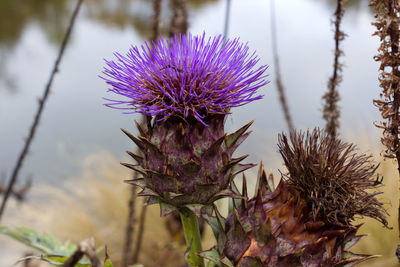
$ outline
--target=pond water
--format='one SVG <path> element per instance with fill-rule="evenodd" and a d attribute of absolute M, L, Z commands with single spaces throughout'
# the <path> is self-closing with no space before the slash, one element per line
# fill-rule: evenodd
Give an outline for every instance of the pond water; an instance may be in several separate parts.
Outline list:
<path fill-rule="evenodd" d="M 124 53 L 132 45 L 139 45 L 150 36 L 151 1 L 139 0 L 87 0 L 81 10 L 59 71 L 56 77 L 34 141 L 19 178 L 22 182 L 31 177 L 35 184 L 42 183 L 56 184 L 80 172 L 80 161 L 87 156 L 106 150 L 122 161 L 125 157 L 125 150 L 134 146 L 121 132 L 120 127 L 135 131 L 133 121 L 139 116 L 122 114 L 118 111 L 103 106 L 107 85 L 98 77 L 104 65 L 104 58 L 110 59 L 115 51 Z M 37 108 L 37 100 L 41 95 L 56 57 L 61 40 L 76 1 L 57 0 L 25 1 L 1 0 L 0 8 L 0 177 L 8 177 L 23 145 L 23 141 Z M 282 78 L 286 89 L 287 99 L 296 128 L 305 129 L 324 125 L 321 114 L 321 97 L 326 90 L 327 82 L 332 71 L 333 53 L 333 26 L 331 21 L 336 1 L 298 0 L 276 1 L 277 34 Z M 265 98 L 251 104 L 232 110 L 233 114 L 228 121 L 227 130 L 231 131 L 254 119 L 253 132 L 239 152 L 251 155 L 249 160 L 255 162 L 262 160 L 268 167 L 273 169 L 281 167 L 276 145 L 277 134 L 287 129 L 279 102 L 274 79 L 274 69 L 271 50 L 270 17 L 270 1 L 258 0 L 233 0 L 231 8 L 228 37 L 239 37 L 258 53 L 262 64 L 268 64 L 271 83 L 260 90 Z M 371 100 L 379 96 L 377 63 L 373 61 L 379 42 L 377 38 L 371 36 L 375 29 L 371 25 L 373 17 L 368 7 L 368 1 L 350 1 L 342 25 L 343 31 L 348 35 L 343 43 L 344 57 L 343 81 L 339 88 L 341 96 L 341 132 L 345 138 L 365 135 L 378 145 L 380 132 L 373 126 L 373 121 L 379 121 L 380 115 Z M 223 32 L 226 4 L 224 0 L 198 1 L 189 1 L 189 31 L 195 34 L 217 35 Z M 164 0 L 162 19 L 164 30 L 167 26 L 169 18 L 168 6 Z M 348 141 L 359 142 L 359 138 L 349 138 Z M 0 243 L 0 251 L 7 245 Z"/>

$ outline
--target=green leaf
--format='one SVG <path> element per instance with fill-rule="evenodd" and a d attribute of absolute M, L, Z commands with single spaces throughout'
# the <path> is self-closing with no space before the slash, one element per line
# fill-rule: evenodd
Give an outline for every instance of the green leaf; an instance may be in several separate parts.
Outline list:
<path fill-rule="evenodd" d="M 41 253 L 46 254 L 66 255 L 66 251 L 70 252 L 76 250 L 76 245 L 69 242 L 62 244 L 54 237 L 48 234 L 39 234 L 33 230 L 26 228 L 22 227 L 12 228 L 13 227 L 0 226 L 0 233 L 10 237 L 18 241 L 19 242 L 24 244 Z"/>
<path fill-rule="evenodd" d="M 50 255 L 45 255 L 47 256 L 42 256 L 42 258 L 41 260 L 49 263 L 56 266 L 59 266 L 66 262 L 69 258 L 68 256 Z M 74 267 L 84 267 L 91 266 L 91 264 L 87 263 L 77 263 L 79 264 L 75 264 Z"/>
<path fill-rule="evenodd" d="M 108 258 L 105 260 L 104 267 L 113 267 L 113 265 L 110 259 Z"/>
<path fill-rule="evenodd" d="M 40 234 L 33 230 L 28 228 L 22 227 L 14 227 L 0 226 L 0 234 L 2 234 L 12 238 L 17 241 L 33 249 L 42 254 L 40 260 L 48 262 L 54 265 L 60 265 L 66 261 L 73 253 L 77 249 L 76 245 L 68 241 L 64 243 L 62 243 L 53 236 L 49 234 Z M 89 261 L 86 259 L 80 260 L 80 264 L 74 265 L 80 267 L 88 266 Z"/>
<path fill-rule="evenodd" d="M 221 261 L 224 265 L 225 266 L 230 267 L 234 267 L 233 263 L 226 257 L 223 257 L 221 260 Z"/>
<path fill-rule="evenodd" d="M 200 256 L 208 260 L 206 267 L 214 267 L 215 265 L 219 266 L 223 266 L 220 260 L 221 258 L 221 257 L 215 247 L 210 250 L 206 251 L 200 253 Z"/>
<path fill-rule="evenodd" d="M 210 226 L 213 232 L 215 238 L 217 239 L 219 235 L 220 230 L 218 224 L 217 218 L 210 216 L 207 215 L 207 214 L 203 214 L 205 215 L 202 215 L 203 219 L 207 220 L 206 221 Z"/>

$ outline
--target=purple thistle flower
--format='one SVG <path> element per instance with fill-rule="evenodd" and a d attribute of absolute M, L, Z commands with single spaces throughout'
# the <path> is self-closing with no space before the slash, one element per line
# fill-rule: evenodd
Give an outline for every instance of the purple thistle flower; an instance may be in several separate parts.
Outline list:
<path fill-rule="evenodd" d="M 206 39 L 204 34 L 200 36 L 189 36 L 179 35 L 167 40 L 161 38 L 151 46 L 146 42 L 140 47 L 132 46 L 126 56 L 115 53 L 117 60 L 113 61 L 105 60 L 108 67 L 103 72 L 106 77 L 102 77 L 111 87 L 110 91 L 128 98 L 124 100 L 105 99 L 111 101 L 106 106 L 129 110 L 124 113 L 140 113 L 150 116 L 156 116 L 158 121 L 164 120 L 174 115 L 183 119 L 193 117 L 205 125 L 204 117 L 214 114 L 228 114 L 231 107 L 241 106 L 263 97 L 256 94 L 257 90 L 268 83 L 265 79 L 268 75 L 263 75 L 268 66 L 255 67 L 259 60 L 254 53 L 250 54 L 247 44 L 239 43 L 239 39 L 225 41 L 222 35 Z"/>

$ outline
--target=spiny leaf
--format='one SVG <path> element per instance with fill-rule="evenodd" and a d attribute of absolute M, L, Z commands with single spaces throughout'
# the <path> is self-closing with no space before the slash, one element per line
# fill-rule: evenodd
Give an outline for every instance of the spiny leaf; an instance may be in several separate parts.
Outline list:
<path fill-rule="evenodd" d="M 143 146 L 144 146 L 154 155 L 161 158 L 163 156 L 161 152 L 157 146 L 152 143 L 146 138 L 142 136 L 137 137 L 142 141 Z"/>
<path fill-rule="evenodd" d="M 210 158 L 216 156 L 220 148 L 226 137 L 226 134 L 223 135 L 223 136 L 218 139 L 203 153 L 202 157 Z"/>
<path fill-rule="evenodd" d="M 206 266 L 207 267 L 215 267 L 215 265 L 221 267 L 219 266 L 223 266 L 221 262 L 220 261 L 221 257 L 218 252 L 215 248 L 212 248 L 212 249 L 200 253 L 200 256 L 204 258 L 209 260 Z"/>
<path fill-rule="evenodd" d="M 147 196 L 160 197 L 157 193 L 150 189 L 146 187 L 147 188 L 144 188 L 140 193 L 139 191 L 138 196 Z"/>
<path fill-rule="evenodd" d="M 145 149 L 145 147 L 141 141 L 135 137 L 130 133 L 124 129 L 122 127 L 121 130 L 122 131 L 137 145 L 140 150 L 144 151 Z"/>
<path fill-rule="evenodd" d="M 141 126 L 135 119 L 134 121 L 136 126 L 139 131 L 140 135 L 142 136 L 146 136 L 146 133 Z"/>
<path fill-rule="evenodd" d="M 244 156 L 237 158 L 233 159 L 232 158 L 228 164 L 222 167 L 221 172 L 223 173 L 227 171 L 249 156 L 250 155 L 244 155 Z"/>
<path fill-rule="evenodd" d="M 221 261 L 222 264 L 223 262 L 224 266 L 229 267 L 235 267 L 231 261 L 226 257 L 222 257 L 224 258 L 221 258 L 220 262 Z"/>
<path fill-rule="evenodd" d="M 146 175 L 146 173 L 142 170 L 136 167 L 139 165 L 135 165 L 127 163 L 119 163 L 122 165 L 130 169 L 138 172 L 143 175 Z"/>
<path fill-rule="evenodd" d="M 131 157 L 137 161 L 137 163 L 140 163 L 138 164 L 143 165 L 143 157 L 140 156 L 133 153 L 129 151 L 126 151 Z"/>
<path fill-rule="evenodd" d="M 143 189 L 146 185 L 145 180 L 143 178 L 139 178 L 137 179 L 125 180 L 124 182 L 129 184 L 137 186 Z"/>
<path fill-rule="evenodd" d="M 257 165 L 255 164 L 250 163 L 248 164 L 239 164 L 241 163 L 238 164 L 233 166 L 232 171 L 232 176 L 234 177 L 238 174 L 242 172 L 255 166 Z"/>
<path fill-rule="evenodd" d="M 264 168 L 263 161 L 261 161 L 257 176 L 257 182 L 255 190 L 256 190 L 255 193 L 256 195 L 258 191 L 258 188 L 261 188 L 263 193 L 263 195 L 265 195 L 269 193 L 274 191 L 275 189 L 272 172 L 267 179 L 267 176 Z"/>
<path fill-rule="evenodd" d="M 228 148 L 232 146 L 238 141 L 239 137 L 243 135 L 245 131 L 249 128 L 254 121 L 255 120 L 253 120 L 235 132 L 229 135 L 225 138 L 225 143 Z"/>
<path fill-rule="evenodd" d="M 224 232 L 225 230 L 226 224 L 226 220 L 221 214 L 215 205 L 214 204 L 215 215 L 216 213 L 216 218 L 218 222 L 219 228 L 221 228 Z"/>
<path fill-rule="evenodd" d="M 335 264 L 334 267 L 351 266 L 352 266 L 359 263 L 373 258 L 380 257 L 380 255 L 367 255 L 357 254 L 347 251 L 346 251 L 343 256 L 344 259 Z"/>
<path fill-rule="evenodd" d="M 273 175 L 271 172 L 267 179 L 268 185 L 268 186 L 272 193 L 275 189 L 275 185 Z"/>
<path fill-rule="evenodd" d="M 242 191 L 242 196 L 243 194 L 244 199 L 242 199 L 241 203 L 243 208 L 246 210 L 247 210 L 247 202 L 248 198 L 247 187 L 247 183 L 245 174 L 243 173 Z"/>

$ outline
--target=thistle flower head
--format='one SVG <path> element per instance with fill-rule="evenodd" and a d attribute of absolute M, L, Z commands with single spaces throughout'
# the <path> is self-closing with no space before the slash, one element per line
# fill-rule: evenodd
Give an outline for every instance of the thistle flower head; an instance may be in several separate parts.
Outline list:
<path fill-rule="evenodd" d="M 377 166 L 373 164 L 372 156 L 364 154 L 356 154 L 354 145 L 343 142 L 336 138 L 331 138 L 326 132 L 316 129 L 311 132 L 291 132 L 289 141 L 285 134 L 280 134 L 278 146 L 288 171 L 287 180 L 288 185 L 297 191 L 307 204 L 310 211 L 310 215 L 313 219 L 331 223 L 337 223 L 349 225 L 356 215 L 370 217 L 376 219 L 387 227 L 387 222 L 385 218 L 386 211 L 382 208 L 382 203 L 377 200 L 376 196 L 380 192 L 374 193 L 366 191 L 375 188 L 381 183 L 379 176 L 374 176 Z"/>
<path fill-rule="evenodd" d="M 205 34 L 201 36 L 194 36 L 177 35 L 169 40 L 161 38 L 151 45 L 146 43 L 140 47 L 133 46 L 125 56 L 115 52 L 116 61 L 106 61 L 107 66 L 104 70 L 105 80 L 111 87 L 110 91 L 127 98 L 123 100 L 112 100 L 106 105 L 128 110 L 126 113 L 140 113 L 150 116 L 156 116 L 158 120 L 164 120 L 172 116 L 180 117 L 184 119 L 193 118 L 203 123 L 205 117 L 214 114 L 227 114 L 231 108 L 243 105 L 263 97 L 256 93 L 258 89 L 268 83 L 263 75 L 268 66 L 256 67 L 259 60 L 254 53 L 250 54 L 248 44 L 241 44 L 238 39 L 230 40 L 225 40 L 222 35 L 206 39 Z"/>

